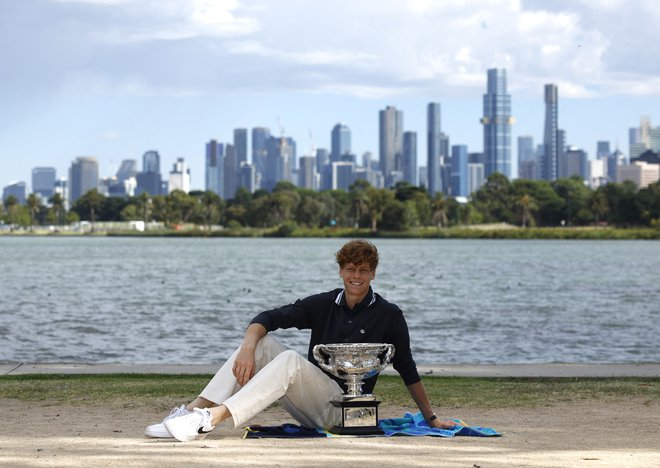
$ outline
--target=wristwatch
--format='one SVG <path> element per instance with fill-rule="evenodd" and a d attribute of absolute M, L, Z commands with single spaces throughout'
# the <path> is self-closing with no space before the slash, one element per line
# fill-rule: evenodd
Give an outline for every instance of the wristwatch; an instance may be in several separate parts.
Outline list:
<path fill-rule="evenodd" d="M 433 414 L 429 417 L 428 422 L 431 422 L 437 419 L 437 418 L 436 414 Z"/>

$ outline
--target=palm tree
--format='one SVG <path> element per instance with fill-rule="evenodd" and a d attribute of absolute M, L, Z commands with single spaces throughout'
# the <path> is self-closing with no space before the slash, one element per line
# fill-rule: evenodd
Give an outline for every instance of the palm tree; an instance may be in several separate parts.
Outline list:
<path fill-rule="evenodd" d="M 34 192 L 28 195 L 26 203 L 29 209 L 30 217 L 30 229 L 32 232 L 35 219 L 35 215 L 39 212 L 41 206 L 40 199 Z"/>
<path fill-rule="evenodd" d="M 448 218 L 448 204 L 442 193 L 438 191 L 435 195 L 431 203 L 432 219 L 439 229 L 447 224 Z"/>
<path fill-rule="evenodd" d="M 59 225 L 62 224 L 62 216 L 64 209 L 64 199 L 60 193 L 55 193 L 49 200 L 53 207 L 56 213 L 57 224 Z"/>
<path fill-rule="evenodd" d="M 520 208 L 521 214 L 521 227 L 527 227 L 533 211 L 535 211 L 538 207 L 535 202 L 533 198 L 528 194 L 524 194 L 515 204 Z"/>

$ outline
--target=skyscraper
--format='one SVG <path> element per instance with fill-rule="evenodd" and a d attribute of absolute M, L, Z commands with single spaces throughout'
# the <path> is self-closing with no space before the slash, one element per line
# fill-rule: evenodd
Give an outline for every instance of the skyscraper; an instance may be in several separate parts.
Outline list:
<path fill-rule="evenodd" d="M 403 112 L 391 106 L 387 106 L 385 110 L 379 111 L 379 149 L 380 165 L 385 181 L 386 186 L 391 186 L 395 176 L 394 171 L 402 171 L 403 133 Z"/>
<path fill-rule="evenodd" d="M 533 136 L 518 136 L 518 144 L 517 148 L 518 152 L 518 177 L 522 179 L 536 179 L 536 155 L 534 145 Z"/>
<path fill-rule="evenodd" d="M 299 161 L 298 186 L 305 189 L 316 190 L 317 188 L 317 178 L 316 163 L 317 158 L 314 156 L 302 156 Z"/>
<path fill-rule="evenodd" d="M 405 181 L 415 186 L 417 185 L 417 132 L 409 131 L 403 133 L 403 177 Z"/>
<path fill-rule="evenodd" d="M 38 194 L 44 202 L 53 196 L 54 192 L 54 186 L 56 178 L 56 169 L 53 167 L 36 167 L 32 169 L 32 192 Z"/>
<path fill-rule="evenodd" d="M 262 186 L 266 177 L 267 167 L 267 142 L 271 135 L 270 133 L 270 129 L 265 127 L 256 127 L 252 129 L 252 163 L 255 167 L 257 183 L 258 186 Z"/>
<path fill-rule="evenodd" d="M 256 191 L 256 173 L 254 165 L 246 163 L 242 163 L 240 169 L 240 187 L 245 188 L 248 192 L 253 193 Z"/>
<path fill-rule="evenodd" d="M 597 159 L 606 159 L 610 156 L 611 152 L 610 142 L 608 141 L 598 141 L 597 143 L 596 156 Z"/>
<path fill-rule="evenodd" d="M 346 161 L 331 162 L 332 190 L 341 190 L 348 191 L 354 180 L 354 170 L 355 166 L 354 163 Z"/>
<path fill-rule="evenodd" d="M 136 177 L 137 183 L 136 195 L 143 193 L 147 193 L 151 195 L 160 195 L 162 192 L 162 178 L 160 170 L 160 157 L 158 152 L 153 150 L 145 152 L 143 156 L 143 169 L 141 173 L 138 173 Z"/>
<path fill-rule="evenodd" d="M 505 69 L 488 69 L 487 74 L 487 92 L 483 97 L 483 116 L 481 120 L 484 130 L 485 178 L 496 171 L 511 179 L 511 126 L 514 120 L 511 114 L 511 97 L 507 92 L 507 78 Z"/>
<path fill-rule="evenodd" d="M 544 89 L 545 111 L 544 140 L 543 139 L 544 148 L 540 164 L 540 175 L 542 180 L 552 181 L 557 179 L 559 171 L 560 149 L 558 139 L 558 93 L 557 86 L 553 84 L 546 84 Z"/>
<path fill-rule="evenodd" d="M 70 190 L 69 192 L 71 204 L 90 190 L 98 189 L 99 178 L 98 171 L 98 164 L 96 158 L 92 157 L 78 157 L 72 164 L 69 173 Z"/>
<path fill-rule="evenodd" d="M 443 188 L 441 183 L 440 166 L 441 150 L 440 146 L 441 130 L 441 107 L 440 103 L 429 103 L 427 107 L 427 167 L 428 191 L 430 196 L 434 197 L 437 192 L 442 192 Z"/>
<path fill-rule="evenodd" d="M 213 192 L 222 197 L 224 197 L 224 145 L 214 139 L 206 143 L 205 176 L 205 189 Z"/>
<path fill-rule="evenodd" d="M 160 173 L 160 157 L 158 152 L 153 150 L 145 152 L 143 156 L 143 172 L 150 173 Z"/>
<path fill-rule="evenodd" d="M 137 160 L 133 159 L 124 159 L 121 163 L 119 168 L 116 173 L 116 177 L 119 182 L 123 182 L 127 180 L 136 176 L 138 172 L 138 168 Z"/>
<path fill-rule="evenodd" d="M 466 145 L 452 145 L 451 170 L 451 195 L 455 197 L 458 196 L 468 196 L 468 149 Z"/>
<path fill-rule="evenodd" d="M 234 145 L 238 162 L 239 168 L 242 163 L 247 162 L 248 144 L 247 133 L 247 129 L 243 128 L 234 129 L 233 140 L 234 138 Z"/>
<path fill-rule="evenodd" d="M 291 181 L 292 171 L 291 163 L 294 156 L 294 146 L 291 145 L 292 139 L 288 137 L 269 137 L 266 143 L 267 152 L 266 163 L 266 171 L 262 183 L 262 188 L 272 191 L 278 182 L 282 180 Z"/>
<path fill-rule="evenodd" d="M 331 146 L 330 161 L 335 162 L 340 161 L 342 155 L 349 154 L 351 153 L 351 132 L 348 126 L 340 123 L 337 123 L 333 128 L 331 132 Z"/>
<path fill-rule="evenodd" d="M 237 188 L 238 189 L 240 177 L 239 171 L 240 167 L 238 160 L 238 155 L 236 147 L 233 145 L 227 144 L 225 149 L 224 166 L 224 192 L 223 197 L 228 200 L 234 199 Z"/>
<path fill-rule="evenodd" d="M 22 205 L 26 203 L 26 186 L 25 182 L 13 182 L 3 188 L 3 197 L 2 199 L 4 203 L 10 196 L 16 197 L 17 203 Z"/>
<path fill-rule="evenodd" d="M 168 193 L 171 193 L 175 190 L 180 190 L 186 193 L 189 193 L 191 184 L 191 179 L 190 170 L 185 162 L 184 158 L 177 158 L 177 161 L 173 164 L 173 168 L 169 175 Z"/>

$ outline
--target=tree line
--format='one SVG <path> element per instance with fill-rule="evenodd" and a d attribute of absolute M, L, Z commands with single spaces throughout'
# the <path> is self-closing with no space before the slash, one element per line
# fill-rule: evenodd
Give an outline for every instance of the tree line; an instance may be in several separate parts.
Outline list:
<path fill-rule="evenodd" d="M 81 221 L 126 221 L 130 220 L 157 221 L 171 228 L 188 223 L 203 226 L 221 225 L 230 228 L 250 227 L 265 228 L 280 226 L 369 228 L 373 231 L 400 231 L 423 226 L 447 226 L 502 222 L 525 227 L 580 226 L 604 224 L 621 227 L 644 226 L 660 226 L 660 181 L 640 190 L 631 182 L 609 183 L 596 189 L 587 188 L 579 177 L 547 181 L 518 179 L 510 181 L 500 173 L 490 175 L 482 187 L 465 203 L 441 194 L 431 197 L 424 188 L 401 183 L 390 189 L 377 189 L 362 179 L 355 182 L 348 191 L 335 190 L 318 192 L 296 187 L 288 182 L 279 182 L 272 192 L 261 190 L 252 193 L 240 188 L 233 199 L 227 201 L 210 191 L 193 191 L 189 193 L 176 190 L 168 195 L 151 196 L 145 192 L 135 197 L 106 197 L 95 190 L 87 191 L 67 212 L 61 195 L 55 194 L 49 201 L 50 206 L 45 206 L 36 194 L 30 194 L 23 206 L 12 195 L 4 200 L 0 217 L 7 224 L 15 226 L 58 225 Z"/>

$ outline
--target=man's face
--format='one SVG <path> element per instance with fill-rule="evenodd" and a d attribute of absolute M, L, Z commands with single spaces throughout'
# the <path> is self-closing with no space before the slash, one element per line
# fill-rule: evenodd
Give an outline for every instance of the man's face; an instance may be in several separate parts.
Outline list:
<path fill-rule="evenodd" d="M 349 294 L 356 296 L 363 296 L 367 294 L 371 282 L 375 277 L 375 271 L 371 269 L 370 265 L 366 262 L 358 265 L 351 263 L 345 264 L 340 270 L 340 276 L 343 281 L 345 290 Z"/>

